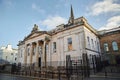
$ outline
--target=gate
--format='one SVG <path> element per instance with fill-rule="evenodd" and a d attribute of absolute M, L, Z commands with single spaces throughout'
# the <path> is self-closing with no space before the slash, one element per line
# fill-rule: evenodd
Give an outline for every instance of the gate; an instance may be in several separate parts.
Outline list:
<path fill-rule="evenodd" d="M 68 80 L 70 80 L 71 77 L 71 80 L 79 80 L 80 78 L 89 77 L 90 73 L 89 62 L 87 55 L 88 54 L 83 54 L 81 59 L 79 55 L 79 57 L 72 57 L 69 55 L 66 56 L 66 73 Z"/>

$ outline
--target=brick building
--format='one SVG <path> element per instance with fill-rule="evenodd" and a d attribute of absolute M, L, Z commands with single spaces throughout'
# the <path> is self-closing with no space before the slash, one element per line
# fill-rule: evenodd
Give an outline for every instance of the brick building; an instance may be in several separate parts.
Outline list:
<path fill-rule="evenodd" d="M 120 27 L 116 27 L 118 28 L 114 28 L 112 29 L 99 31 L 100 37 L 101 53 L 102 51 L 103 56 L 105 56 L 104 60 L 105 59 L 106 59 L 110 62 L 108 63 L 114 64 L 115 63 L 119 63 L 120 65 Z"/>

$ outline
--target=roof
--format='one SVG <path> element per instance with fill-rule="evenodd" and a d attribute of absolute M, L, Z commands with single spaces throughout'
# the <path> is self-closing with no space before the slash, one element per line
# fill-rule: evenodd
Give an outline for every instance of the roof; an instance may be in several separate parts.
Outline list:
<path fill-rule="evenodd" d="M 120 31 L 120 25 L 119 27 L 113 28 L 111 29 L 98 31 L 99 35 L 104 35 L 110 33 L 116 32 Z"/>

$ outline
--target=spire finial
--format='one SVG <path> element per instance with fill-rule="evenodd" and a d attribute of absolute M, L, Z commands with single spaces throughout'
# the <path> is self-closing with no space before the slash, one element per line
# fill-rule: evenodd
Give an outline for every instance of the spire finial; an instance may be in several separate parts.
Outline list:
<path fill-rule="evenodd" d="M 72 5 L 71 3 L 71 9 L 69 21 L 68 23 L 72 23 L 73 25 L 74 21 L 74 15 Z"/>
<path fill-rule="evenodd" d="M 74 18 L 73 8 L 72 7 L 72 3 L 71 6 L 71 16 L 69 17 Z"/>

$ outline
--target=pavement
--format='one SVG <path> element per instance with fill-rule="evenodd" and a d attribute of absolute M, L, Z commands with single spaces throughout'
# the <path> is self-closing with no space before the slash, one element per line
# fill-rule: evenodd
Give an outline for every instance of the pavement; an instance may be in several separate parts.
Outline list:
<path fill-rule="evenodd" d="M 57 79 L 41 79 L 38 77 L 25 76 L 19 75 L 3 74 L 0 74 L 0 80 L 59 80 Z M 106 77 L 107 76 L 103 76 L 103 74 L 92 75 L 91 74 L 89 78 L 81 78 L 81 77 L 77 79 L 78 78 L 74 78 L 70 80 L 120 80 L 120 74 L 118 74 L 120 73 L 116 74 L 116 76 L 114 76 L 115 74 L 112 76 L 112 73 L 110 76 L 110 74 Z M 60 79 L 63 80 L 67 80 L 65 79 Z"/>
<path fill-rule="evenodd" d="M 105 73 L 107 74 L 103 73 L 98 73 L 96 74 L 90 75 L 90 77 L 99 77 L 103 78 L 101 77 L 105 78 L 103 77 L 108 78 L 119 78 L 120 80 L 120 73 Z"/>
<path fill-rule="evenodd" d="M 27 76 L 29 77 L 25 76 L 14 75 L 8 74 L 0 74 L 0 80 L 38 80 L 40 79 L 33 77 L 31 77 Z"/>

